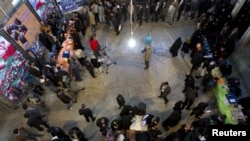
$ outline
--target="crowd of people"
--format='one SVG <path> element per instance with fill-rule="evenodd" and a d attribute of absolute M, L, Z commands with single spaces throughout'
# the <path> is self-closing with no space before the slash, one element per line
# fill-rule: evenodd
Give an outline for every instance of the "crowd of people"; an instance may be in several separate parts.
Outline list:
<path fill-rule="evenodd" d="M 128 140 L 127 130 L 130 130 L 135 115 L 139 115 L 143 117 L 144 124 L 148 126 L 148 131 L 144 132 L 136 132 L 136 141 L 157 141 L 163 140 L 162 133 L 177 125 L 181 119 L 183 110 L 189 110 L 193 107 L 190 116 L 194 115 L 197 120 L 189 124 L 184 124 L 175 132 L 169 134 L 165 139 L 166 141 L 179 140 L 204 140 L 207 136 L 207 125 L 220 125 L 225 124 L 226 115 L 215 114 L 210 117 L 199 119 L 205 113 L 209 104 L 206 102 L 201 102 L 197 105 L 193 106 L 195 99 L 199 96 L 198 91 L 200 87 L 203 87 L 204 93 L 216 87 L 216 83 L 217 77 L 213 77 L 211 71 L 216 67 L 220 67 L 223 77 L 225 77 L 231 82 L 230 75 L 233 67 L 227 62 L 227 58 L 233 53 L 235 47 L 234 42 L 241 29 L 238 24 L 243 22 L 242 16 L 246 16 L 243 11 L 239 17 L 234 20 L 230 17 L 230 13 L 235 3 L 231 3 L 227 1 L 203 0 L 205 1 L 185 0 L 173 0 L 168 6 L 168 1 L 152 1 L 133 3 L 123 1 L 105 0 L 103 1 L 95 1 L 83 6 L 83 13 L 73 12 L 71 19 L 63 19 L 54 13 L 48 18 L 48 25 L 43 26 L 39 39 L 49 51 L 44 60 L 39 59 L 35 59 L 29 63 L 29 70 L 31 77 L 21 80 L 22 88 L 22 93 L 27 94 L 27 104 L 22 104 L 25 111 L 24 117 L 27 118 L 27 126 L 36 128 L 39 131 L 44 131 L 44 126 L 51 135 L 51 141 L 88 141 L 83 132 L 79 127 L 72 127 L 67 134 L 61 127 L 55 127 L 44 120 L 44 115 L 35 106 L 46 107 L 46 103 L 41 98 L 45 90 L 43 84 L 56 94 L 59 100 L 66 104 L 68 109 L 72 109 L 72 104 L 77 102 L 77 94 L 86 88 L 83 87 L 71 86 L 71 81 L 77 81 L 81 82 L 83 79 L 80 74 L 82 68 L 86 68 L 92 77 L 96 78 L 98 74 L 103 73 L 102 65 L 102 61 L 99 57 L 100 44 L 96 36 L 97 24 L 108 24 L 110 28 L 114 28 L 116 35 L 120 34 L 122 24 L 126 22 L 131 15 L 132 22 L 137 22 L 141 27 L 144 23 L 153 22 L 167 22 L 171 25 L 176 21 L 181 20 L 185 20 L 189 17 L 195 20 L 196 24 L 196 28 L 192 36 L 185 41 L 181 46 L 182 56 L 186 54 L 190 54 L 192 67 L 190 71 L 186 76 L 184 83 L 183 93 L 185 94 L 185 99 L 177 100 L 170 115 L 165 119 L 161 119 L 156 115 L 151 114 L 146 111 L 146 106 L 143 102 L 138 105 L 129 105 L 121 94 L 117 96 L 117 102 L 121 111 L 120 118 L 111 120 L 104 116 L 99 118 L 95 117 L 91 109 L 82 104 L 78 114 L 84 116 L 87 122 L 96 122 L 96 126 L 100 129 L 100 133 L 108 140 L 113 141 L 123 141 Z M 13 130 L 17 141 L 29 140 L 35 140 L 43 135 L 33 133 L 22 127 Z M 167 97 L 171 92 L 170 82 L 166 81 L 161 84 L 159 91 L 159 98 L 163 98 L 166 105 L 169 101 Z M 92 34 L 89 40 L 90 56 L 86 56 L 86 50 L 81 41 L 81 37 L 86 35 L 86 28 L 91 28 Z M 150 56 L 152 52 L 151 47 L 152 40 L 147 44 L 144 51 L 145 69 L 149 69 Z M 196 86 L 195 78 L 203 78 L 203 86 Z M 228 83 L 232 91 L 239 87 L 234 83 Z M 163 128 L 163 131 L 159 127 L 159 122 Z M 192 139 L 188 138 L 192 135 Z"/>

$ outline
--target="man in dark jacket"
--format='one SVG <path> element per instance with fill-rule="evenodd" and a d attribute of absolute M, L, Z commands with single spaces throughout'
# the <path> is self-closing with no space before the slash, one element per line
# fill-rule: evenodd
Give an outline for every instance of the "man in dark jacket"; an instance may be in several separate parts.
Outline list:
<path fill-rule="evenodd" d="M 195 87 L 195 80 L 192 74 L 187 74 L 185 79 L 184 82 L 185 80 L 184 86 L 185 84 L 183 91 L 181 91 L 185 93 L 188 87 L 190 87 L 194 89 Z"/>
<path fill-rule="evenodd" d="M 138 8 L 137 19 L 139 22 L 140 27 L 142 24 L 143 17 L 144 11 L 144 9 L 142 5 L 138 5 Z"/>
<path fill-rule="evenodd" d="M 183 101 L 181 100 L 180 100 L 176 102 L 173 108 L 173 110 L 180 111 L 182 111 L 184 109 L 185 105 Z"/>
<path fill-rule="evenodd" d="M 58 127 L 49 127 L 47 130 L 47 132 L 51 134 L 54 138 L 56 135 L 59 139 L 68 140 L 70 139 L 69 135 L 66 134 L 62 128 Z"/>
<path fill-rule="evenodd" d="M 196 115 L 194 116 L 198 119 L 200 119 L 200 117 L 203 113 L 204 115 L 204 112 L 208 105 L 209 104 L 205 102 L 201 102 L 195 107 L 194 107 L 190 115 L 191 116 L 192 115 Z"/>
<path fill-rule="evenodd" d="M 165 130 L 167 130 L 170 128 L 168 127 L 173 127 L 177 125 L 181 119 L 181 112 L 179 111 L 174 110 L 169 116 L 166 120 L 163 121 L 162 125 Z"/>
<path fill-rule="evenodd" d="M 87 122 L 90 122 L 90 117 L 92 120 L 92 122 L 94 122 L 96 118 L 97 117 L 93 116 L 93 113 L 91 109 L 87 108 L 86 108 L 85 104 L 82 104 L 80 109 L 79 110 L 79 114 L 84 116 Z"/>
<path fill-rule="evenodd" d="M 64 103 L 68 105 L 67 108 L 68 109 L 72 109 L 72 98 L 65 94 L 63 90 L 62 89 L 58 89 L 56 93 L 58 98 Z"/>
<path fill-rule="evenodd" d="M 186 109 L 189 110 L 190 110 L 190 108 L 192 105 L 195 99 L 198 95 L 197 91 L 194 89 L 190 87 L 188 87 L 185 94 L 185 98 L 184 105 L 186 106 L 187 105 Z"/>
<path fill-rule="evenodd" d="M 40 126 L 42 125 L 46 127 L 47 128 L 49 128 L 49 126 L 46 121 L 44 121 L 42 117 L 28 114 L 29 113 L 25 113 L 24 116 L 24 117 L 28 119 L 27 123 L 30 127 L 34 127 L 38 129 L 39 131 L 43 131 L 44 129 Z"/>
<path fill-rule="evenodd" d="M 161 90 L 160 96 L 157 97 L 159 98 L 163 98 L 165 102 L 165 104 L 167 104 L 169 100 L 167 98 L 167 94 L 168 96 L 171 92 L 171 87 L 170 87 L 168 82 L 163 82 L 160 87 L 160 92 Z"/>
<path fill-rule="evenodd" d="M 172 55 L 172 57 L 176 57 L 178 55 L 178 51 L 180 48 L 182 44 L 182 40 L 180 36 L 179 39 L 178 37 L 170 48 L 170 52 Z"/>
<path fill-rule="evenodd" d="M 86 68 L 89 72 L 93 78 L 97 77 L 95 75 L 94 68 L 92 64 L 87 57 L 85 57 L 83 63 Z"/>
<path fill-rule="evenodd" d="M 195 70 L 199 70 L 198 69 L 201 65 L 204 60 L 203 54 L 201 48 L 201 44 L 198 43 L 194 52 L 192 56 L 191 61 L 192 67 L 189 74 L 193 74 L 191 73 Z"/>

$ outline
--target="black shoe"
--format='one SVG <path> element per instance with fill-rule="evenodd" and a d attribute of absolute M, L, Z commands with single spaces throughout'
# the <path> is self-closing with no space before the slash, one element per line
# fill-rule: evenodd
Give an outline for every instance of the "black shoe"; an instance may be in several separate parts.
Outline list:
<path fill-rule="evenodd" d="M 169 102 L 167 101 L 166 100 L 164 104 L 167 104 Z"/>
<path fill-rule="evenodd" d="M 192 110 L 190 108 L 186 108 L 186 110 Z"/>
<path fill-rule="evenodd" d="M 143 68 L 146 69 L 148 69 L 148 67 Z"/>
<path fill-rule="evenodd" d="M 162 96 L 158 96 L 158 98 L 162 98 Z"/>

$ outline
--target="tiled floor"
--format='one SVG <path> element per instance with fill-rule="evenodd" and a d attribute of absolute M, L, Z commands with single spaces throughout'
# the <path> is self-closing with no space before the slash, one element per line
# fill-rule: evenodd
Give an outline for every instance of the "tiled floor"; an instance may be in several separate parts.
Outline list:
<path fill-rule="evenodd" d="M 185 21 L 180 21 L 175 23 L 171 26 L 166 23 L 150 23 L 140 26 L 133 24 L 134 37 L 136 41 L 136 45 L 133 49 L 127 45 L 130 38 L 130 23 L 124 24 L 120 35 L 116 36 L 114 30 L 103 24 L 98 24 L 97 37 L 101 44 L 106 44 L 108 47 L 108 53 L 116 60 L 117 64 L 109 67 L 109 74 L 99 74 L 94 80 L 87 71 L 83 70 L 82 73 L 84 80 L 83 82 L 76 82 L 73 84 L 87 88 L 78 95 L 78 102 L 74 104 L 72 110 L 66 110 L 66 105 L 59 101 L 54 93 L 47 91 L 44 97 L 47 108 L 40 110 L 45 114 L 49 124 L 53 126 L 57 126 L 61 127 L 67 132 L 72 126 L 77 126 L 84 131 L 87 138 L 91 141 L 104 141 L 105 139 L 100 134 L 98 129 L 94 123 L 87 123 L 84 118 L 78 114 L 78 110 L 83 102 L 88 107 L 92 109 L 97 117 L 105 116 L 112 120 L 119 117 L 119 110 L 116 101 L 116 96 L 121 93 L 125 98 L 127 104 L 136 105 L 140 102 L 147 103 L 147 112 L 160 117 L 162 122 L 171 112 L 175 102 L 184 98 L 182 91 L 184 83 L 185 74 L 189 72 L 191 66 L 188 54 L 185 58 L 179 57 L 172 58 L 169 52 L 169 48 L 178 37 L 182 37 L 183 40 L 191 35 L 194 30 L 194 22 L 189 20 Z M 13 141 L 13 137 L 12 130 L 16 127 L 24 126 L 30 129 L 27 125 L 24 116 L 23 118 L 24 111 L 20 108 L 12 112 L 10 112 L 2 108 L 0 112 L 1 113 L 0 124 L 0 141 Z M 242 51 L 235 56 L 232 60 L 232 64 L 238 64 L 234 71 L 233 75 L 244 77 L 243 94 L 248 87 L 249 77 L 249 71 L 246 60 L 240 57 L 250 58 Z M 153 52 L 150 64 L 149 70 L 144 70 L 143 56 L 141 51 L 144 47 L 144 39 L 149 32 L 152 32 L 153 42 Z M 210 114 L 214 112 L 218 112 L 215 99 L 213 93 L 204 93 L 200 89 L 198 99 L 195 101 L 194 105 L 201 101 L 209 101 L 209 107 L 212 111 Z M 172 92 L 169 96 L 170 103 L 164 104 L 163 100 L 158 98 L 160 83 L 167 80 L 172 88 Z M 189 123 L 195 118 L 189 116 L 190 111 L 183 110 L 181 123 L 174 129 L 171 129 L 163 134 L 164 136 L 178 128 L 180 124 L 185 123 Z M 90 30 L 84 38 L 83 42 L 86 48 L 85 53 L 89 56 L 88 41 Z M 43 141 L 50 141 L 51 137 L 46 131 L 42 132 L 45 136 L 39 139 Z M 200 85 L 198 79 L 196 85 Z M 209 116 L 209 114 L 204 114 L 203 116 Z M 38 132 L 34 128 L 33 132 Z"/>

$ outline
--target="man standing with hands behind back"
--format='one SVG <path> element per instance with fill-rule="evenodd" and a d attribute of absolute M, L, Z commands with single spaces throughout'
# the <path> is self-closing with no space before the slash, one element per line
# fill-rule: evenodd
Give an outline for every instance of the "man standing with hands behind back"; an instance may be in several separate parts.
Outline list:
<path fill-rule="evenodd" d="M 90 122 L 90 117 L 92 120 L 92 122 L 94 122 L 96 118 L 96 117 L 93 116 L 93 113 L 91 109 L 87 108 L 86 108 L 85 104 L 82 104 L 80 109 L 79 110 L 79 114 L 84 116 L 87 122 Z"/>
<path fill-rule="evenodd" d="M 143 69 L 148 69 L 149 67 L 149 61 L 151 57 L 152 51 L 151 46 L 147 45 L 146 45 L 144 49 L 143 48 L 142 53 L 144 54 L 143 58 L 144 57 L 145 64 L 145 68 Z"/>

